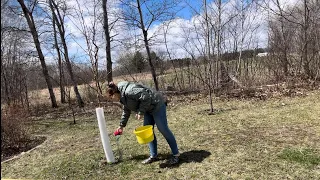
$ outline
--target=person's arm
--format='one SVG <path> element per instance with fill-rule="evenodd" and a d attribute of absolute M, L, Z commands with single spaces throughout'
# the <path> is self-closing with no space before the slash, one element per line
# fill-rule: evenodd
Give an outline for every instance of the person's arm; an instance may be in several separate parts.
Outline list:
<path fill-rule="evenodd" d="M 123 110 L 120 122 L 120 127 L 125 127 L 130 116 L 131 112 L 126 106 L 123 106 Z"/>

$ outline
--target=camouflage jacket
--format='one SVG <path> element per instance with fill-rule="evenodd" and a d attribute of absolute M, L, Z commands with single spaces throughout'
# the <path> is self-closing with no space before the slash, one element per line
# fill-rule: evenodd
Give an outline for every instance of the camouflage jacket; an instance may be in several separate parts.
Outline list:
<path fill-rule="evenodd" d="M 123 103 L 123 111 L 120 122 L 120 126 L 125 127 L 132 111 L 133 111 L 140 115 L 144 115 L 145 113 L 149 113 L 151 114 L 159 110 L 162 104 L 163 105 L 164 104 L 164 100 L 162 95 L 158 92 L 151 89 L 141 84 L 136 83 L 132 82 L 122 81 L 124 82 L 119 82 L 117 86 L 121 94 L 120 101 L 122 105 Z"/>

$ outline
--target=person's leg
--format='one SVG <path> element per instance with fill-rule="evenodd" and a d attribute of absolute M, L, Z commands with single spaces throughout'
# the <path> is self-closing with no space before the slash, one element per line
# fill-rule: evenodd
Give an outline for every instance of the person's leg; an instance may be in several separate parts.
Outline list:
<path fill-rule="evenodd" d="M 158 160 L 157 155 L 157 140 L 154 132 L 154 139 L 154 140 L 148 144 L 149 146 L 150 153 L 150 157 L 146 159 L 143 161 L 141 162 L 144 164 L 148 164 Z M 144 118 L 144 125 L 153 125 L 153 131 L 154 131 L 154 127 L 155 123 L 154 119 L 152 115 L 148 113 L 145 113 Z"/>
<path fill-rule="evenodd" d="M 169 145 L 174 156 L 178 156 L 179 154 L 179 152 L 175 137 L 171 131 L 168 126 L 167 119 L 166 110 L 166 106 L 163 104 L 159 111 L 153 113 L 153 117 L 158 129 L 165 138 Z"/>

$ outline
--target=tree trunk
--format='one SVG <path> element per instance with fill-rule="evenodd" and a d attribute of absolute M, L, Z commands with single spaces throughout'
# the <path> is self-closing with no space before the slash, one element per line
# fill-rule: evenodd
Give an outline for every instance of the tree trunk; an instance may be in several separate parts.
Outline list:
<path fill-rule="evenodd" d="M 227 84 L 230 80 L 230 78 L 228 74 L 227 70 L 223 61 L 221 58 L 222 37 L 222 32 L 221 34 L 222 28 L 221 30 L 222 18 L 222 0 L 219 0 L 218 3 L 218 25 L 217 42 L 217 49 L 218 47 L 217 56 L 217 61 L 221 63 L 218 64 L 220 64 L 221 80 L 221 87 L 224 88 L 225 88 Z"/>
<path fill-rule="evenodd" d="M 1 64 L 1 72 L 2 76 L 4 83 L 3 81 L 4 85 L 5 92 L 5 96 L 7 103 L 7 105 L 10 105 L 11 100 L 10 98 L 8 86 L 8 82 L 7 80 L 6 73 L 2 66 L 2 61 Z"/>
<path fill-rule="evenodd" d="M 152 62 L 150 50 L 149 43 L 148 44 L 147 30 L 145 30 L 144 22 L 143 20 L 143 16 L 140 4 L 140 0 L 137 0 L 137 7 L 139 12 L 140 18 L 141 28 L 143 33 L 145 45 L 148 57 L 148 60 L 150 68 L 152 74 L 153 80 L 154 81 L 156 90 L 160 90 L 159 89 L 158 83 L 155 70 L 154 66 Z"/>
<path fill-rule="evenodd" d="M 213 98 L 212 94 L 214 87 L 214 85 L 213 78 L 214 80 L 212 68 L 213 60 L 211 57 L 210 48 L 210 34 L 209 23 L 209 19 L 207 9 L 207 0 L 204 0 L 204 5 L 206 28 L 206 55 L 208 59 L 209 65 L 209 74 L 207 78 L 208 78 L 209 97 L 210 105 L 210 113 L 213 113 L 214 111 L 213 102 Z"/>
<path fill-rule="evenodd" d="M 34 22 L 32 13 L 28 10 L 23 0 L 18 0 L 19 4 L 20 4 L 26 19 L 32 35 L 33 37 L 34 43 L 36 47 L 39 57 L 40 62 L 42 67 L 42 69 L 48 89 L 50 96 L 52 107 L 56 108 L 57 106 L 58 108 L 55 96 L 53 90 L 49 75 L 45 61 L 45 59 L 40 46 L 40 43 L 38 35 Z"/>
<path fill-rule="evenodd" d="M 74 90 L 78 104 L 79 107 L 84 107 L 84 103 L 82 99 L 78 89 L 76 80 L 75 80 L 73 72 L 71 63 L 68 56 L 68 50 L 64 36 L 61 37 L 64 48 L 64 52 L 65 52 L 64 54 L 66 61 L 67 68 L 69 73 L 72 84 L 73 84 Z"/>
<path fill-rule="evenodd" d="M 58 43 L 57 36 L 56 26 L 55 22 L 56 22 L 54 18 L 52 19 L 53 23 L 54 36 L 54 40 L 55 46 L 57 52 L 58 58 L 59 77 L 60 94 L 61 103 L 66 103 L 65 94 L 64 85 L 63 81 L 64 83 L 64 75 L 62 61 L 61 57 L 60 50 Z"/>
<path fill-rule="evenodd" d="M 107 0 L 102 0 L 103 14 L 104 20 L 104 24 L 103 26 L 105 34 L 106 42 L 106 52 L 107 70 L 107 79 L 108 83 L 112 81 L 113 81 L 112 68 L 111 50 L 111 41 L 109 29 L 108 19 L 107 4 Z"/>
<path fill-rule="evenodd" d="M 71 63 L 69 58 L 67 45 L 66 43 L 65 36 L 65 32 L 64 27 L 63 20 L 59 12 L 59 8 L 55 3 L 53 0 L 50 0 L 50 6 L 52 10 L 53 14 L 53 18 L 54 18 L 57 24 L 60 35 L 64 50 L 64 57 L 66 61 L 67 68 L 69 73 L 72 84 L 73 84 L 74 90 L 78 104 L 79 107 L 84 107 L 84 103 L 82 99 L 78 89 L 76 80 L 75 80 L 73 72 Z M 58 14 L 55 13 L 53 6 L 54 6 L 57 11 Z M 59 20 L 58 18 L 59 16 Z"/>
<path fill-rule="evenodd" d="M 283 11 L 280 5 L 280 4 L 279 0 L 277 0 L 276 2 L 279 10 L 280 16 L 281 31 L 281 35 L 282 43 L 283 41 L 283 47 L 280 47 L 281 51 L 280 59 L 282 68 L 285 76 L 288 76 L 289 74 L 289 69 L 288 52 L 288 35 L 286 35 L 285 29 L 284 18 Z M 281 46 L 282 46 L 282 45 L 280 42 Z"/>
<path fill-rule="evenodd" d="M 241 30 L 240 35 L 241 33 L 240 37 L 241 41 L 240 42 L 240 49 L 237 65 L 236 74 L 240 76 L 241 76 L 241 63 L 242 53 L 244 41 L 244 31 L 243 33 L 244 29 L 244 12 L 243 1 L 241 1 L 241 28 L 240 32 Z"/>
<path fill-rule="evenodd" d="M 27 107 L 28 110 L 30 110 L 29 99 L 29 95 L 28 91 L 27 80 L 24 81 L 25 93 L 25 100 Z"/>
<path fill-rule="evenodd" d="M 306 74 L 309 78 L 312 78 L 312 74 L 309 65 L 310 64 L 308 58 L 308 31 L 309 23 L 308 25 L 309 17 L 309 10 L 307 4 L 307 0 L 304 0 L 304 17 L 303 34 L 304 32 L 303 38 L 304 42 L 303 51 L 303 64 L 304 70 Z"/>

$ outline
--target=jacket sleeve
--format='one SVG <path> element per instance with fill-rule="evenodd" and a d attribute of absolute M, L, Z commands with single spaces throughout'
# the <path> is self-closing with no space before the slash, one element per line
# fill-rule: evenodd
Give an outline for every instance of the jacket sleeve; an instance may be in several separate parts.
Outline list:
<path fill-rule="evenodd" d="M 125 127 L 130 116 L 131 112 L 126 106 L 123 106 L 123 110 L 120 122 L 120 126 L 123 127 Z"/>
<path fill-rule="evenodd" d="M 139 115 L 144 115 L 144 114 L 148 108 L 150 108 L 152 100 L 152 97 L 150 93 L 145 89 L 144 89 L 137 94 L 138 99 L 139 103 L 138 109 L 137 111 Z"/>

